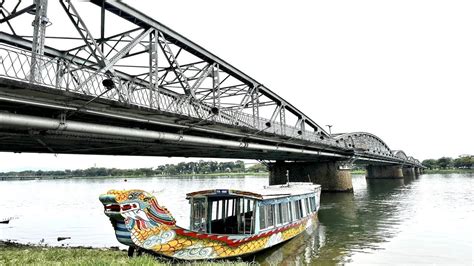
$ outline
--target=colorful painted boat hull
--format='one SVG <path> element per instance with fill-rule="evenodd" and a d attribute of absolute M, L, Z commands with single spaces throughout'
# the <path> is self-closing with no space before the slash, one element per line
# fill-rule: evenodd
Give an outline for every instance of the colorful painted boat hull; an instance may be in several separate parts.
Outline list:
<path fill-rule="evenodd" d="M 166 208 L 159 206 L 154 196 L 144 191 L 138 190 L 120 191 L 112 190 L 99 198 L 105 206 L 105 213 L 110 219 L 114 227 L 117 239 L 121 243 L 129 246 L 141 248 L 163 256 L 186 260 L 212 259 L 225 258 L 248 255 L 265 249 L 288 240 L 294 237 L 317 224 L 317 214 L 313 213 L 302 219 L 282 226 L 273 228 L 253 235 L 227 235 L 200 233 L 184 229 L 176 225 L 174 219 Z M 117 212 L 117 205 L 121 207 Z"/>

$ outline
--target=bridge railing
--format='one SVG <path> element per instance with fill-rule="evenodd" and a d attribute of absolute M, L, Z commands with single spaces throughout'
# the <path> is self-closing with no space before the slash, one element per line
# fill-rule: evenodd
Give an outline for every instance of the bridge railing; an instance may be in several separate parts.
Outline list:
<path fill-rule="evenodd" d="M 247 127 L 263 132 L 287 137 L 289 141 L 299 139 L 343 148 L 347 146 L 331 138 L 324 138 L 312 131 L 303 131 L 295 127 L 275 122 L 243 112 L 227 109 L 222 109 L 217 113 L 213 113 L 212 107 L 187 96 L 156 88 L 150 88 L 149 84 L 140 79 L 114 81 L 116 87 L 111 89 L 103 86 L 102 82 L 110 77 L 94 70 L 85 65 L 80 65 L 63 58 L 43 56 L 33 56 L 33 52 L 4 45 L 0 45 L 0 76 L 25 82 L 42 85 L 54 89 L 121 102 L 136 106 L 149 108 L 154 110 L 232 125 Z"/>

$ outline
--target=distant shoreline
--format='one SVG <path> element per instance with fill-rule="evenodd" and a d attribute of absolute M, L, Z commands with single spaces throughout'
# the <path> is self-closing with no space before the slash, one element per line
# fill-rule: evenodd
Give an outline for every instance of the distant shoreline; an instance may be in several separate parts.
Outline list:
<path fill-rule="evenodd" d="M 207 173 L 185 174 L 178 174 L 172 175 L 168 174 L 147 176 L 143 175 L 139 176 L 26 176 L 20 177 L 4 176 L 0 176 L 0 181 L 27 180 L 43 180 L 66 179 L 131 179 L 138 178 L 175 177 L 215 177 L 224 176 L 228 177 L 237 176 L 244 176 L 248 175 L 257 176 L 268 176 L 270 172 L 225 172 L 223 173 Z M 466 173 L 474 173 L 474 169 L 425 169 L 424 172 L 426 174 L 443 174 Z M 366 170 L 359 169 L 357 170 L 352 170 L 350 174 L 366 174 Z"/>
<path fill-rule="evenodd" d="M 424 173 L 429 174 L 441 174 L 458 173 L 474 173 L 474 169 L 472 168 L 470 169 L 426 169 L 425 168 Z"/>
<path fill-rule="evenodd" d="M 207 173 L 185 174 L 178 174 L 172 175 L 168 174 L 147 176 L 143 175 L 139 176 L 134 175 L 132 176 L 22 176 L 15 177 L 9 176 L 0 176 L 0 181 L 17 180 L 42 180 L 65 179 L 125 179 L 144 178 L 167 177 L 215 177 L 224 176 L 228 177 L 235 176 L 244 176 L 248 175 L 255 176 L 268 176 L 270 172 L 224 172 L 222 173 Z M 354 174 L 364 174 L 367 172 L 364 170 L 352 170 L 351 173 Z"/>
<path fill-rule="evenodd" d="M 64 179 L 118 179 L 116 178 L 124 179 L 143 178 L 166 177 L 206 177 L 229 176 L 243 176 L 247 175 L 264 176 L 270 174 L 267 172 L 226 172 L 222 173 L 210 173 L 188 174 L 178 174 L 172 175 L 168 174 L 147 176 L 143 175 L 139 176 L 133 175 L 135 176 L 22 176 L 15 177 L 9 176 L 0 176 L 0 180 L 6 181 L 11 180 L 41 180 Z"/>

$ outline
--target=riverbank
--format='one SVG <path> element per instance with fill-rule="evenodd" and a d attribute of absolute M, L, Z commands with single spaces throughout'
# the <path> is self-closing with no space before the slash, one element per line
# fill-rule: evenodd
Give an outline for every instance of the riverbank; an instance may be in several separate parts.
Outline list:
<path fill-rule="evenodd" d="M 139 257 L 129 258 L 126 251 L 115 248 L 105 248 L 99 249 L 83 247 L 57 247 L 30 245 L 26 245 L 8 241 L 0 241 L 0 265 L 88 265 L 140 265 L 166 265 L 166 262 L 160 261 L 149 255 L 144 255 Z"/>
<path fill-rule="evenodd" d="M 468 173 L 474 173 L 474 169 L 426 169 L 425 168 L 424 173 L 429 174 L 451 174 L 455 173 L 459 174 Z"/>
<path fill-rule="evenodd" d="M 247 175 L 252 176 L 266 176 L 270 173 L 266 172 L 224 172 L 222 173 L 212 173 L 192 174 L 162 175 L 153 175 L 149 176 L 141 175 L 134 175 L 126 176 L 128 175 L 112 176 L 39 176 L 41 177 L 35 176 L 26 176 L 20 177 L 22 176 L 17 177 L 7 176 L 0 176 L 0 180 L 6 181 L 9 180 L 41 180 L 64 179 L 107 179 L 114 178 L 125 179 L 142 178 L 165 177 L 216 177 L 220 176 L 227 177 L 239 177 Z"/>
<path fill-rule="evenodd" d="M 35 176 L 13 177 L 9 176 L 4 177 L 0 176 L 0 180 L 6 181 L 11 180 L 41 180 L 64 179 L 105 179 L 116 178 L 125 179 L 142 178 L 165 177 L 230 177 L 253 176 L 268 176 L 270 172 L 223 172 L 221 173 L 203 173 L 189 174 L 163 175 L 141 176 L 93 176 L 43 176 L 39 177 Z M 361 169 L 357 170 L 352 170 L 351 173 L 354 174 L 366 174 L 366 170 Z M 446 173 L 445 171 L 441 173 Z"/>
<path fill-rule="evenodd" d="M 137 257 L 128 258 L 127 251 L 116 248 L 101 248 L 79 247 L 56 247 L 21 244 L 9 241 L 4 241 L 0 240 L 0 265 L 138 265 L 165 265 L 176 264 L 176 261 L 158 258 L 148 254 Z M 233 261 L 217 261 L 215 262 L 204 262 L 192 263 L 191 265 L 255 265 L 251 262 Z M 189 263 L 182 264 L 190 265 Z"/>

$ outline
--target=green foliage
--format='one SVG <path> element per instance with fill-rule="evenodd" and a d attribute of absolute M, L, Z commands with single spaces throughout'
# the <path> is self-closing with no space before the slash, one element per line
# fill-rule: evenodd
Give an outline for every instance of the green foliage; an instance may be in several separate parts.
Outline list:
<path fill-rule="evenodd" d="M 268 170 L 266 166 L 260 163 L 258 164 L 253 165 L 248 168 L 248 172 L 258 173 L 259 172 L 267 172 Z"/>
<path fill-rule="evenodd" d="M 422 164 L 430 169 L 449 169 L 453 168 L 464 169 L 469 169 L 473 167 L 474 165 L 474 156 L 468 155 L 464 155 L 466 156 L 461 156 L 453 160 L 452 158 L 448 157 L 442 157 L 436 160 L 437 159 L 428 159 L 423 161 Z"/>
<path fill-rule="evenodd" d="M 234 162 L 225 162 L 205 161 L 201 160 L 197 162 L 187 162 L 189 163 L 182 162 L 176 165 L 171 164 L 161 165 L 156 168 L 156 174 L 161 175 L 181 175 L 198 174 L 221 173 L 234 173 L 239 172 L 241 173 L 246 172 L 245 165 L 243 161 L 238 160 Z"/>
<path fill-rule="evenodd" d="M 137 177 L 147 176 L 168 175 L 183 175 L 202 174 L 225 173 L 263 172 L 267 171 L 265 166 L 261 164 L 256 164 L 245 170 L 245 165 L 243 161 L 239 160 L 232 162 L 221 162 L 201 160 L 197 162 L 183 162 L 176 164 L 171 164 L 161 165 L 155 168 L 123 169 L 109 168 L 101 168 L 95 167 L 86 169 L 82 169 L 58 171 L 41 171 L 43 170 L 33 171 L 29 170 L 25 171 L 0 173 L 0 177 L 11 177 L 15 178 L 28 177 L 107 177 L 105 176 L 118 177 L 130 176 Z"/>
<path fill-rule="evenodd" d="M 448 157 L 441 157 L 443 158 L 439 158 L 437 162 L 438 166 L 443 169 L 446 169 L 452 166 L 452 162 L 453 162 L 452 158 Z"/>
<path fill-rule="evenodd" d="M 456 158 L 453 163 L 455 168 L 472 168 L 474 165 L 474 156 L 461 156 L 463 157 Z"/>
<path fill-rule="evenodd" d="M 438 164 L 436 159 L 427 159 L 422 161 L 422 164 L 430 169 L 434 169 L 438 168 Z"/>

